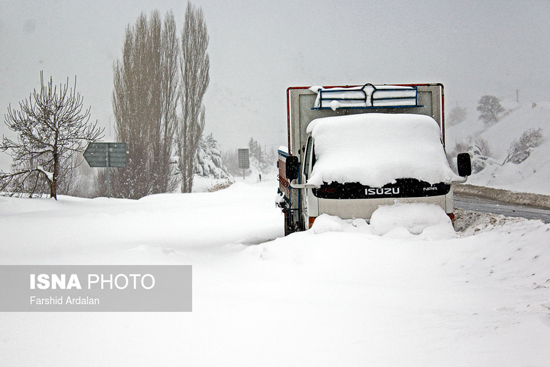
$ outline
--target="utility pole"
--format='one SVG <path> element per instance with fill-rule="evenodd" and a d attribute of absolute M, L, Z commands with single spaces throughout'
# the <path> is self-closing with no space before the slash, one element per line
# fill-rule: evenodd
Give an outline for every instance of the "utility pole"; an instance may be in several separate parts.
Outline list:
<path fill-rule="evenodd" d="M 516 90 L 516 100 L 518 104 L 519 102 L 519 91 L 521 90 L 517 89 Z"/>

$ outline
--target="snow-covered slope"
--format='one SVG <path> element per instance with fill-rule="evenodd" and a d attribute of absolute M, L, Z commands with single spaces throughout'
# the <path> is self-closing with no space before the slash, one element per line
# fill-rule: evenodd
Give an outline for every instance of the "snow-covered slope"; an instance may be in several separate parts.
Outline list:
<path fill-rule="evenodd" d="M 541 102 L 535 104 L 531 103 L 520 105 L 514 103 L 502 104 L 511 110 L 495 124 L 488 127 L 477 119 L 477 112 L 471 111 L 467 120 L 447 129 L 447 152 L 452 151 L 457 141 L 472 144 L 479 138 L 484 139 L 488 144 L 492 153 L 486 168 L 470 177 L 468 181 L 469 184 L 505 189 L 520 192 L 526 192 L 550 195 L 550 186 L 548 182 L 550 175 L 550 102 Z M 502 165 L 508 154 L 508 150 L 513 141 L 519 138 L 526 130 L 542 128 L 543 139 L 542 144 L 532 150 L 530 156 L 520 164 L 507 163 Z"/>
<path fill-rule="evenodd" d="M 283 237 L 283 217 L 273 203 L 277 182 L 273 181 L 258 184 L 238 183 L 225 190 L 211 193 L 153 195 L 140 200 L 60 198 L 58 202 L 51 200 L 0 198 L 0 264 L 193 264 L 193 313 L 0 313 L 0 361 L 7 366 L 81 367 L 112 366 L 317 366 L 416 366 L 543 367 L 550 361 L 550 246 L 550 226 L 539 222 L 460 212 L 458 234 L 453 231 L 445 215 L 422 206 L 408 207 L 408 215 L 399 215 L 387 207 L 370 226 L 363 220 L 345 221 L 332 217 L 319 217 L 312 230 Z"/>

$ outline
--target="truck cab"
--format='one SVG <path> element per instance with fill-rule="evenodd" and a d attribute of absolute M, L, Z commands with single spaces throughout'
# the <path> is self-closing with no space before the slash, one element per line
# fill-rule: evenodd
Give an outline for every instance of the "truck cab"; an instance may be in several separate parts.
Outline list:
<path fill-rule="evenodd" d="M 404 85 L 388 85 L 376 86 L 368 84 L 362 86 L 342 87 L 303 87 L 289 88 L 287 92 L 288 118 L 288 147 L 279 148 L 279 186 L 277 202 L 285 214 L 285 234 L 310 228 L 316 217 L 322 214 L 336 215 L 344 219 L 362 218 L 369 220 L 373 212 L 381 205 L 390 205 L 396 202 L 419 202 L 438 205 L 453 219 L 453 202 L 452 183 L 464 181 L 469 172 L 469 156 L 463 154 L 458 157 L 459 175 L 455 174 L 448 165 L 444 149 L 443 88 L 442 84 Z"/>

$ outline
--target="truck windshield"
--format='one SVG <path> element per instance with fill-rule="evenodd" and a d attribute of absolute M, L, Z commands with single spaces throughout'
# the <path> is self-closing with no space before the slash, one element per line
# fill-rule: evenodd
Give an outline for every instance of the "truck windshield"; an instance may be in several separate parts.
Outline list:
<path fill-rule="evenodd" d="M 309 175 L 311 171 L 311 169 L 315 163 L 314 143 L 314 139 L 311 137 L 309 137 L 307 142 L 305 158 L 304 159 L 304 176 L 307 182 L 308 178 L 309 180 Z"/>
<path fill-rule="evenodd" d="M 449 166 L 441 139 L 440 127 L 432 117 L 412 114 L 390 114 L 370 113 L 320 118 L 313 120 L 308 126 L 307 131 L 315 141 L 316 162 L 308 178 L 308 183 L 318 186 L 334 182 L 345 183 L 360 183 L 375 189 L 399 179 L 415 179 L 420 182 L 428 182 L 432 183 L 443 182 L 449 183 L 455 181 L 458 177 Z"/>

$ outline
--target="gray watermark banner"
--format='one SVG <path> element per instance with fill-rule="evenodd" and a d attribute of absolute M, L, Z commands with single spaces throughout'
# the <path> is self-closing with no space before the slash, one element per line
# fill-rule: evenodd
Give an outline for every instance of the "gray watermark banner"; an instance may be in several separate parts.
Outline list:
<path fill-rule="evenodd" d="M 0 312 L 192 312 L 192 265 L 17 265 L 0 265 Z"/>

